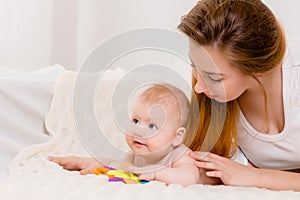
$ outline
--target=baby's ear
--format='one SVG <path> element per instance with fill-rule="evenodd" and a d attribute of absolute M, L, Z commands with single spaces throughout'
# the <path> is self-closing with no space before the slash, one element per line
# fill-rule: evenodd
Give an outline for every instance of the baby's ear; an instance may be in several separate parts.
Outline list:
<path fill-rule="evenodd" d="M 177 129 L 176 132 L 175 137 L 172 144 L 174 145 L 172 146 L 177 146 L 181 144 L 183 141 L 186 130 L 184 127 L 181 127 Z"/>

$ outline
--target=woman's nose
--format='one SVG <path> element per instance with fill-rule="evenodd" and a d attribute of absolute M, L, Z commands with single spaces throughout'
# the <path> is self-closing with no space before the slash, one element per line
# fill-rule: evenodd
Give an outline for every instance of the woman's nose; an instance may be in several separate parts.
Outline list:
<path fill-rule="evenodd" d="M 196 83 L 194 87 L 195 92 L 199 94 L 205 92 L 207 92 L 208 88 L 207 89 L 207 85 L 204 80 L 199 73 L 196 78 Z"/>

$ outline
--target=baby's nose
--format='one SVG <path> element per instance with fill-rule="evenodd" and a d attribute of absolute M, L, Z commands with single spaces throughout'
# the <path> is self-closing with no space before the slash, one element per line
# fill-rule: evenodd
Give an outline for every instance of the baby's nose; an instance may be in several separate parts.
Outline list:
<path fill-rule="evenodd" d="M 137 138 L 141 138 L 143 139 L 151 137 L 154 135 L 153 130 L 152 130 L 147 127 L 136 127 L 134 131 L 133 132 L 133 136 Z"/>
<path fill-rule="evenodd" d="M 143 134 L 139 131 L 134 131 L 132 135 L 134 138 L 143 138 Z"/>

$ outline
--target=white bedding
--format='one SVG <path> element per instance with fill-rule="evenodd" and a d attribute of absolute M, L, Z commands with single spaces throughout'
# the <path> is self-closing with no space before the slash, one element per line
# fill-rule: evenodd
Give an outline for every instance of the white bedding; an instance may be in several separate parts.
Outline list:
<path fill-rule="evenodd" d="M 48 137 L 44 125 L 45 116 L 48 111 L 52 95 L 53 95 L 53 88 L 62 72 L 66 70 L 61 65 L 53 65 L 31 73 L 27 72 L 16 71 L 5 67 L 0 67 L 0 103 L 1 107 L 0 112 L 0 181 L 7 177 L 6 167 L 10 160 L 19 152 L 30 145 L 47 141 Z"/>
<path fill-rule="evenodd" d="M 0 181 L 0 199 L 28 199 L 32 200 L 37 199 L 104 199 L 300 199 L 300 193 L 289 191 L 274 191 L 263 189 L 247 187 L 214 186 L 202 185 L 192 185 L 185 188 L 179 185 L 174 184 L 167 186 L 163 183 L 154 181 L 144 185 L 128 185 L 121 183 L 109 183 L 106 177 L 93 175 L 82 176 L 77 172 L 72 172 L 64 170 L 59 166 L 46 160 L 47 155 L 65 155 L 69 154 L 82 155 L 89 155 L 76 136 L 71 104 L 72 98 L 72 90 L 75 80 L 76 74 L 72 72 L 65 72 L 57 84 L 48 114 L 46 120 L 46 125 L 50 135 L 50 139 L 48 141 L 40 119 L 45 113 L 51 98 L 49 94 L 53 87 L 53 81 L 55 82 L 62 71 L 59 71 L 50 82 L 46 90 L 42 103 L 43 109 L 39 110 L 41 106 L 36 103 L 29 104 L 20 108 L 19 112 L 32 113 L 36 113 L 39 120 L 34 126 L 27 122 L 22 122 L 20 118 L 17 122 L 18 116 L 11 113 L 16 120 L 15 124 L 11 126 L 8 123 L 0 137 L 11 139 L 11 144 L 1 140 L 1 160 L 7 150 L 9 154 L 6 161 L 13 156 L 19 151 L 22 150 L 12 161 L 9 166 L 9 175 L 6 180 Z M 122 71 L 116 71 L 109 75 L 105 81 L 108 87 L 96 94 L 101 94 L 102 98 L 106 100 L 101 102 L 97 109 L 107 113 L 106 106 L 110 98 L 103 98 L 110 95 L 110 89 Z M 18 97 L 14 103 L 22 105 L 23 101 Z M 107 128 L 111 128 L 111 122 L 106 121 Z M 45 82 L 41 79 L 30 86 L 37 86 L 39 81 Z M 5 112 L 1 112 L 1 120 L 5 118 Z M 33 92 L 30 97 L 39 98 Z M 34 143 L 41 143 L 35 144 L 23 150 L 27 146 Z M 114 136 L 108 135 L 114 141 Z M 116 132 L 113 128 L 111 132 Z M 28 141 L 24 140 L 29 137 Z M 119 145 L 123 145 L 122 141 Z M 8 99 L 6 103 L 10 102 Z"/>

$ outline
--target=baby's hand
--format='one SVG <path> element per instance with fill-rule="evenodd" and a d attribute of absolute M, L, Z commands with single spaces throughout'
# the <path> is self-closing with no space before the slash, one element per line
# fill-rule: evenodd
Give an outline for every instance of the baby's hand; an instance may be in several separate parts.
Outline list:
<path fill-rule="evenodd" d="M 155 171 L 153 172 L 141 174 L 138 176 L 138 180 L 143 180 L 150 181 L 155 180 Z"/>
<path fill-rule="evenodd" d="M 102 167 L 102 164 L 97 160 L 93 158 L 90 158 L 73 156 L 59 157 L 50 156 L 49 155 L 48 160 L 56 163 L 63 167 L 63 169 L 69 170 L 72 171 L 77 170 L 75 171 L 80 171 L 80 174 L 83 175 L 89 174 L 93 174 L 93 170 L 98 167 Z"/>
<path fill-rule="evenodd" d="M 129 166 L 124 169 L 129 172 L 134 173 L 138 176 L 138 180 L 143 180 L 150 181 L 155 180 L 155 170 L 158 169 L 162 168 L 162 166 L 160 165 L 151 165 L 153 166 L 139 167 Z"/>

